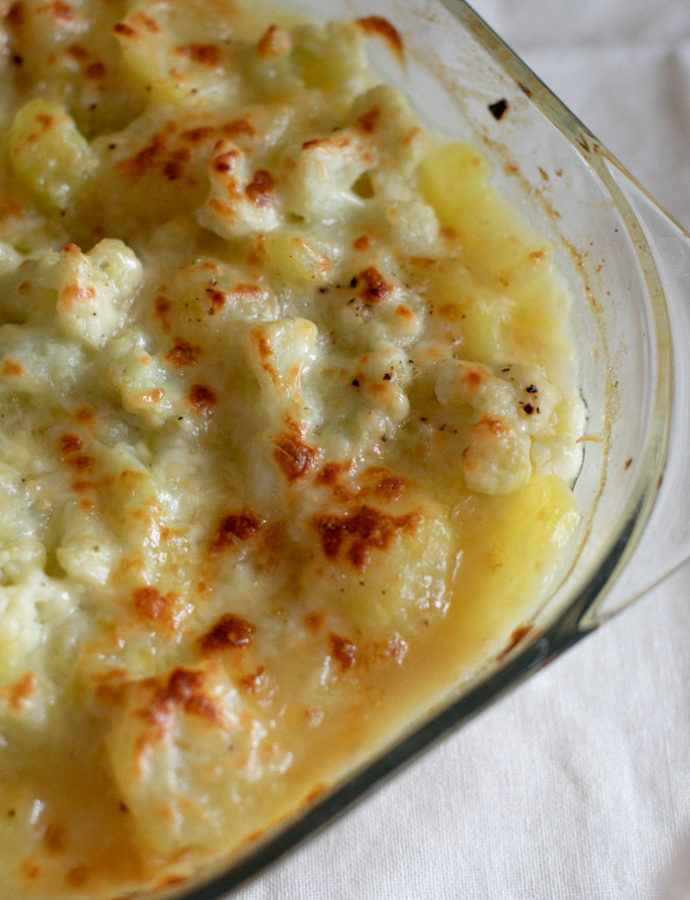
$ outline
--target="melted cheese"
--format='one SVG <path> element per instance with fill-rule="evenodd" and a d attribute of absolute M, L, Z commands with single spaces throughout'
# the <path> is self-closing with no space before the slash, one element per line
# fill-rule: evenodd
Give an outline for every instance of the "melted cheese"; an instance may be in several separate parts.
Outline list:
<path fill-rule="evenodd" d="M 492 187 L 487 160 L 470 144 L 446 143 L 426 131 L 400 91 L 378 82 L 365 57 L 368 35 L 384 35 L 396 56 L 404 51 L 394 28 L 378 19 L 317 25 L 235 0 L 17 1 L 6 7 L 0 34 L 0 687 L 0 889 L 2 897 L 105 897 L 187 876 L 204 859 L 226 856 L 303 804 L 504 647 L 541 602 L 578 518 L 568 485 L 577 473 L 583 417 L 568 326 L 569 290 L 552 264 L 552 249 Z"/>

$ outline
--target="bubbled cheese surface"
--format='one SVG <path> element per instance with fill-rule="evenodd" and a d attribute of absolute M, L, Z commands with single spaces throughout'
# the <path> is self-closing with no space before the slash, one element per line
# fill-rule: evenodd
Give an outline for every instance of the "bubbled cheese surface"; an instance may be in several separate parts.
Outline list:
<path fill-rule="evenodd" d="M 569 295 L 547 242 L 492 188 L 490 167 L 475 147 L 431 136 L 399 90 L 380 84 L 367 62 L 367 42 L 382 38 L 396 57 L 404 51 L 393 27 L 376 18 L 315 26 L 289 13 L 227 0 L 9 0 L 0 7 L 0 518 L 0 897 L 107 898 L 186 877 L 200 862 L 231 853 L 324 790 L 336 777 L 506 646 L 541 601 L 578 518 L 569 486 L 577 472 L 583 419 L 568 328 Z"/>

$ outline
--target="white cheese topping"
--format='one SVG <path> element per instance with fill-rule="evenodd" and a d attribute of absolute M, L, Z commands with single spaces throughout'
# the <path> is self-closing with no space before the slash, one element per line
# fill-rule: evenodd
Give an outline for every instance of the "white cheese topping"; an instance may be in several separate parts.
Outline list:
<path fill-rule="evenodd" d="M 551 247 L 491 186 L 489 165 L 475 147 L 430 135 L 400 90 L 379 83 L 366 58 L 367 39 L 383 37 L 397 58 L 405 51 L 394 27 L 378 18 L 320 26 L 252 3 L 139 0 L 18 0 L 6 5 L 0 32 L 0 148 L 0 882 L 9 896 L 108 897 L 184 877 L 208 857 L 227 856 L 318 795 L 330 782 L 505 647 L 541 601 L 578 518 L 569 486 L 577 472 L 583 419 L 568 323 L 569 291 L 552 261 Z"/>

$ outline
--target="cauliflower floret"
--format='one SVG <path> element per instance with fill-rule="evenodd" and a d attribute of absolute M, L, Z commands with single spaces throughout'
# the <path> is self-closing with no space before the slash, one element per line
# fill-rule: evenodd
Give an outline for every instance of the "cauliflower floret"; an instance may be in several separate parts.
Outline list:
<path fill-rule="evenodd" d="M 356 385 L 366 396 L 366 401 L 358 404 L 368 415 L 373 409 L 377 409 L 394 424 L 398 424 L 406 419 L 411 405 L 404 389 L 411 377 L 411 367 L 406 355 L 400 348 L 390 345 L 384 345 L 363 355 L 358 362 L 355 374 Z"/>
<path fill-rule="evenodd" d="M 380 341 L 370 350 L 358 355 L 329 353 L 318 367 L 310 384 L 315 397 L 315 408 L 327 411 L 327 419 L 315 425 L 314 430 L 327 458 L 355 457 L 369 448 L 392 438 L 398 426 L 408 418 L 410 407 L 408 389 L 412 376 L 412 365 L 406 353 L 392 343 Z"/>
<path fill-rule="evenodd" d="M 310 221 L 320 221 L 326 223 L 342 219 L 354 210 L 360 208 L 365 201 L 352 189 L 356 182 L 377 161 L 373 146 L 354 129 L 343 129 L 327 137 L 316 138 L 305 141 L 295 155 L 286 160 L 285 199 L 289 211 Z"/>
<path fill-rule="evenodd" d="M 38 257 L 23 260 L 18 266 L 2 271 L 0 258 L 0 307 L 6 319 L 15 324 L 29 323 L 45 330 L 46 319 L 56 316 L 59 329 L 66 335 L 92 347 L 101 348 L 124 324 L 129 308 L 143 280 L 142 266 L 135 253 L 120 240 L 104 239 L 85 254 L 73 243 L 69 243 L 59 252 L 50 249 Z"/>
<path fill-rule="evenodd" d="M 426 318 L 426 310 L 423 298 L 414 290 L 408 288 L 397 271 L 388 263 L 381 266 L 370 265 L 360 270 L 350 284 L 351 293 L 347 302 L 335 306 L 334 315 L 338 324 L 337 339 L 339 343 L 356 351 L 361 351 L 380 343 L 394 342 L 402 347 L 422 334 Z"/>
<path fill-rule="evenodd" d="M 320 354 L 317 326 L 309 320 L 296 317 L 257 324 L 249 324 L 233 337 L 227 378 L 232 400 L 232 415 L 223 420 L 224 439 L 233 449 L 233 456 L 243 470 L 241 480 L 252 492 L 260 508 L 264 503 L 275 508 L 286 502 L 285 482 L 296 483 L 311 471 L 319 455 L 319 449 L 307 442 L 307 437 L 315 422 L 317 405 L 313 401 L 309 375 Z"/>
<path fill-rule="evenodd" d="M 247 83 L 251 84 L 254 90 L 259 90 L 268 97 L 274 98 L 275 96 L 299 89 L 300 82 L 292 56 L 292 35 L 278 25 L 272 24 L 261 36 L 246 61 Z"/>
<path fill-rule="evenodd" d="M 458 360 L 448 360 L 436 366 L 435 396 L 442 405 L 453 403 L 459 405 L 468 404 L 480 413 L 486 411 L 497 417 L 508 418 L 514 415 L 516 403 L 514 387 L 508 382 L 495 376 L 490 368 L 482 364 Z"/>
<path fill-rule="evenodd" d="M 519 418 L 520 408 L 515 385 L 497 376 L 487 367 L 477 363 L 452 360 L 438 365 L 435 391 L 436 397 L 441 404 L 470 405 L 480 416 L 469 429 L 467 444 L 462 452 L 462 467 L 466 484 L 469 490 L 491 494 L 509 493 L 525 485 L 531 474 L 530 435 Z"/>
<path fill-rule="evenodd" d="M 121 396 L 123 407 L 126 411 L 140 415 L 151 425 L 159 426 L 175 413 L 175 405 L 180 397 L 179 389 L 160 361 L 146 350 L 146 338 L 140 330 L 128 329 L 110 343 L 108 350 L 111 362 L 107 370 L 107 379 Z"/>
<path fill-rule="evenodd" d="M 57 561 L 65 572 L 79 582 L 93 586 L 104 585 L 108 580 L 116 554 L 112 535 L 98 517 L 80 507 L 77 501 L 72 501 L 60 512 L 64 523 L 60 544 L 55 552 Z"/>
<path fill-rule="evenodd" d="M 45 399 L 52 396 L 62 400 L 67 396 L 83 373 L 84 351 L 76 341 L 57 341 L 39 325 L 5 325 L 0 328 L 0 385 L 9 393 Z"/>
<path fill-rule="evenodd" d="M 317 343 L 318 331 L 315 324 L 306 319 L 294 318 L 259 324 L 251 327 L 247 333 L 247 349 L 251 371 L 259 381 L 267 408 L 270 412 L 272 424 L 277 427 L 284 421 L 290 421 L 308 428 L 313 416 L 312 405 L 306 401 L 303 391 L 303 380 L 308 374 L 318 355 Z"/>
<path fill-rule="evenodd" d="M 419 163 L 429 151 L 430 141 L 428 134 L 423 130 L 419 119 L 411 108 L 407 99 L 399 89 L 389 85 L 378 85 L 356 98 L 350 112 L 349 122 L 375 145 L 377 161 L 383 171 L 394 169 L 403 179 L 410 179 Z"/>
<path fill-rule="evenodd" d="M 84 255 L 75 244 L 68 244 L 61 253 L 57 299 L 56 306 L 59 323 L 68 335 L 80 338 L 88 345 L 99 348 L 104 346 L 107 342 L 124 324 L 129 308 L 143 280 L 142 266 L 133 251 L 120 240 L 104 239 Z"/>
<path fill-rule="evenodd" d="M 511 492 L 527 483 L 533 466 L 542 473 L 558 473 L 567 478 L 575 477 L 582 456 L 569 425 L 569 408 L 563 409 L 559 391 L 548 379 L 540 366 L 514 363 L 498 367 L 496 373 L 483 364 L 454 360 L 448 360 L 436 366 L 435 396 L 441 405 L 460 408 L 464 405 L 472 407 L 479 417 L 469 428 L 467 444 L 462 453 L 462 466 L 467 487 L 471 490 L 494 494 Z M 561 424 L 558 414 L 564 411 L 565 424 Z"/>
<path fill-rule="evenodd" d="M 530 440 L 528 436 L 504 420 L 485 415 L 469 429 L 469 441 L 462 453 L 462 466 L 466 485 L 469 490 L 490 494 L 499 494 L 510 493 L 527 484 L 531 473 Z"/>
<path fill-rule="evenodd" d="M 384 190 L 378 193 L 385 206 L 385 215 L 389 225 L 391 239 L 402 253 L 420 255 L 427 252 L 432 254 L 438 242 L 439 224 L 435 213 L 431 206 L 421 200 L 409 187 L 400 176 L 390 176 L 385 179 L 375 177 L 374 182 L 377 189 L 384 184 Z"/>
<path fill-rule="evenodd" d="M 549 381 L 541 368 L 536 366 L 515 363 L 501 367 L 500 376 L 514 386 L 520 424 L 523 430 L 533 435 L 544 435 L 552 429 L 552 421 L 559 398 L 559 392 Z"/>
<path fill-rule="evenodd" d="M 340 104 L 366 89 L 369 78 L 363 32 L 354 21 L 327 22 L 323 27 L 310 24 L 294 28 L 292 36 L 293 40 L 292 61 L 294 69 L 308 87 L 328 92 L 331 104 Z"/>
<path fill-rule="evenodd" d="M 260 232 L 270 232 L 280 224 L 281 218 L 275 193 L 276 179 L 267 169 L 261 168 L 252 171 L 247 154 L 229 139 L 220 139 L 216 144 L 207 165 L 208 174 L 211 182 L 211 194 L 197 214 L 198 223 L 226 239 L 236 239 Z"/>
<path fill-rule="evenodd" d="M 238 87 L 232 53 L 228 53 L 225 29 L 215 6 L 206 4 L 171 5 L 150 0 L 142 0 L 130 5 L 127 14 L 112 30 L 118 43 L 126 72 L 133 82 L 157 101 L 169 104 L 181 104 L 191 99 L 209 106 L 226 102 L 235 95 Z M 198 41 L 197 35 L 208 34 L 208 18 L 212 19 L 212 33 L 218 39 Z"/>
<path fill-rule="evenodd" d="M 290 765 L 290 756 L 267 746 L 267 731 L 217 663 L 209 662 L 200 666 L 175 668 L 165 676 L 131 682 L 123 687 L 123 701 L 116 711 L 105 742 L 117 787 L 126 806 L 131 810 L 139 838 L 150 850 L 167 854 L 190 847 L 203 848 L 204 852 L 226 848 L 229 832 L 237 832 L 240 838 L 257 826 L 256 811 L 245 797 L 251 784 L 263 777 L 268 779 L 271 770 L 283 771 Z"/>
<path fill-rule="evenodd" d="M 380 192 L 387 217 L 396 233 L 404 237 L 406 229 L 412 226 L 413 233 L 404 242 L 412 248 L 420 238 L 428 247 L 439 230 L 433 208 L 411 194 L 407 182 L 423 153 L 425 142 L 419 122 L 399 90 L 385 86 L 377 86 L 356 99 L 342 127 L 303 142 L 299 150 L 286 156 L 286 202 L 290 211 L 311 220 L 327 222 L 339 220 L 368 203 L 375 207 Z M 368 178 L 366 190 L 362 186 L 362 178 Z"/>
<path fill-rule="evenodd" d="M 31 571 L 44 566 L 46 557 L 45 546 L 38 540 L 29 536 L 22 536 L 3 544 L 0 550 L 0 584 L 14 584 L 26 578 Z"/>
<path fill-rule="evenodd" d="M 21 676 L 29 666 L 46 664 L 51 671 L 56 671 L 68 661 L 63 651 L 70 642 L 70 628 L 65 632 L 61 626 L 68 622 L 78 603 L 77 598 L 59 582 L 46 576 L 41 568 L 33 568 L 16 584 L 0 587 L 0 682 L 11 681 Z"/>

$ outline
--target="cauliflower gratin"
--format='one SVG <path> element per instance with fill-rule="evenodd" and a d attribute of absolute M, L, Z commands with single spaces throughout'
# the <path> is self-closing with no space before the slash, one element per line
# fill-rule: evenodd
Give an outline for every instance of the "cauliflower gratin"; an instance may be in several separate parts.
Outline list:
<path fill-rule="evenodd" d="M 347 769 L 512 642 L 542 600 L 578 518 L 569 484 L 578 472 L 583 416 L 568 325 L 569 295 L 548 243 L 491 185 L 489 165 L 474 145 L 443 142 L 424 128 L 400 91 L 378 81 L 365 56 L 369 40 L 382 39 L 395 58 L 405 51 L 392 25 L 375 17 L 320 26 L 297 16 L 230 0 L 0 0 L 0 504 L 0 897 L 113 897 L 185 879 L 203 861 L 225 857 L 313 799 Z"/>

